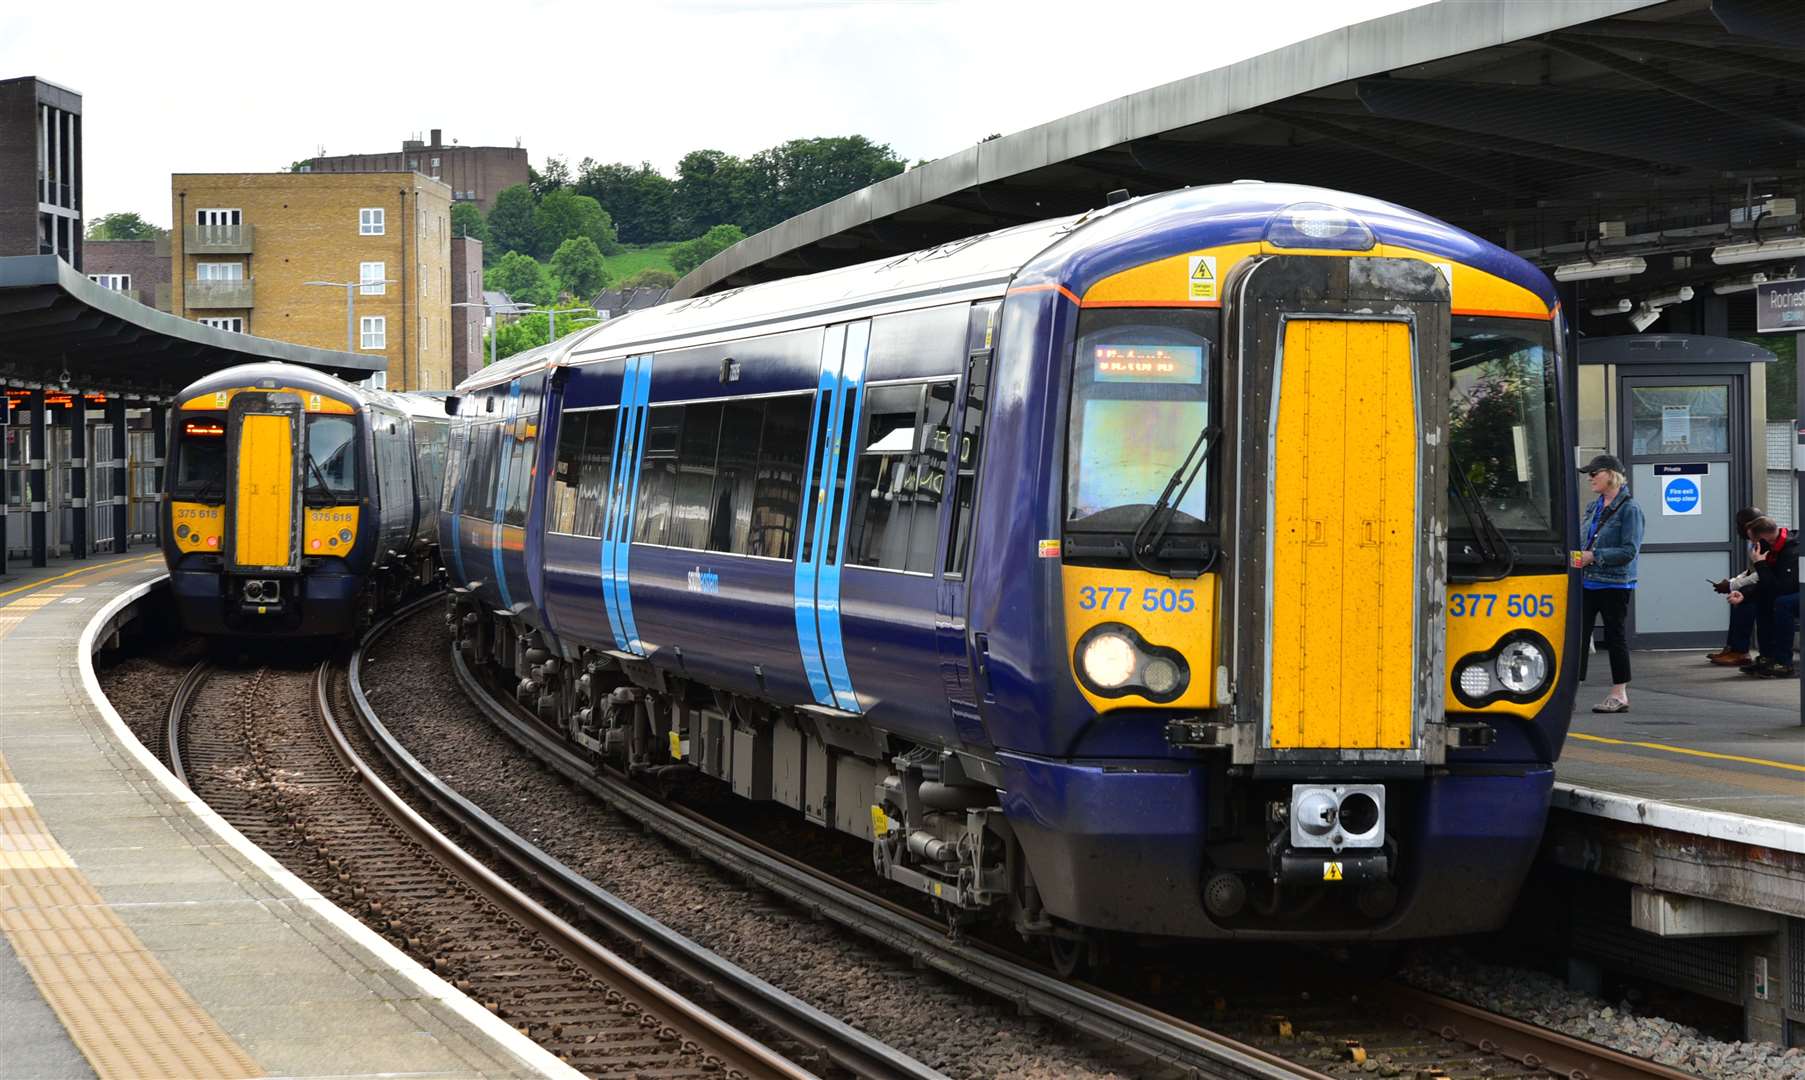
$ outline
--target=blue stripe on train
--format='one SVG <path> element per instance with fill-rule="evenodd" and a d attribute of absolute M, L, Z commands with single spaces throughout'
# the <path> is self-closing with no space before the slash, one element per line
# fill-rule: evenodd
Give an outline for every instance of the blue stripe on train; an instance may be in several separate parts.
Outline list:
<path fill-rule="evenodd" d="M 826 463 L 826 446 L 820 444 L 823 407 L 829 408 L 829 425 L 833 422 L 832 408 L 841 398 L 836 392 L 845 337 L 844 328 L 835 327 L 824 336 L 814 406 L 811 412 L 808 447 L 803 483 L 805 528 L 799 537 L 794 585 L 794 605 L 801 662 L 817 704 L 832 705 L 834 701 L 822 658 L 816 610 L 818 569 L 821 547 L 821 520 L 826 512 L 832 474 Z M 818 485 L 815 471 L 820 448 L 821 469 Z M 805 547 L 809 557 L 802 557 Z"/>
<path fill-rule="evenodd" d="M 620 402 L 616 415 L 608 487 L 603 496 L 605 509 L 601 545 L 601 578 L 603 597 L 611 632 L 618 650 L 627 651 L 627 640 L 618 607 L 615 568 L 617 522 L 624 491 L 621 481 L 629 444 L 627 432 L 633 383 L 638 364 L 638 357 L 629 357 L 623 365 Z"/>
<path fill-rule="evenodd" d="M 503 517 L 507 500 L 511 470 L 509 466 L 513 454 L 518 448 L 514 444 L 513 430 L 521 398 L 520 380 L 516 379 L 509 383 L 508 399 L 497 444 L 498 470 L 498 485 L 491 536 L 492 562 L 497 586 L 504 610 L 513 610 L 505 572 L 502 553 Z M 502 453 L 505 446 L 509 453 Z"/>
<path fill-rule="evenodd" d="M 849 328 L 838 397 L 842 416 L 834 422 L 833 475 L 843 480 L 837 519 L 824 522 L 823 536 L 831 536 L 834 542 L 825 549 L 818 548 L 818 557 L 826 560 L 821 571 L 818 604 L 823 657 L 837 706 L 845 711 L 861 712 L 848 669 L 840 618 L 842 570 L 858 455 L 856 446 L 842 439 L 841 432 L 852 432 L 850 439 L 856 440 L 860 429 L 870 331 L 870 324 L 864 321 Z M 850 426 L 840 423 L 846 407 L 853 409 Z"/>
<path fill-rule="evenodd" d="M 617 600 L 626 643 L 630 651 L 642 656 L 646 655 L 644 643 L 638 635 L 631 599 L 630 554 L 633 538 L 634 518 L 639 488 L 640 468 L 634 467 L 642 455 L 647 421 L 649 395 L 655 357 L 647 355 L 639 358 L 633 406 L 634 447 L 629 467 L 633 467 L 631 494 L 624 509 L 616 552 L 616 578 Z"/>

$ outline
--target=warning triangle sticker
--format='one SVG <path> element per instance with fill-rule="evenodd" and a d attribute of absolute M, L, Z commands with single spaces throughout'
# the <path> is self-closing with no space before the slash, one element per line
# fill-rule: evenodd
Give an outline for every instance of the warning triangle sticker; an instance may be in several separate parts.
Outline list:
<path fill-rule="evenodd" d="M 1208 260 L 1199 260 L 1191 276 L 1194 281 L 1209 281 L 1214 279 L 1213 269 Z"/>

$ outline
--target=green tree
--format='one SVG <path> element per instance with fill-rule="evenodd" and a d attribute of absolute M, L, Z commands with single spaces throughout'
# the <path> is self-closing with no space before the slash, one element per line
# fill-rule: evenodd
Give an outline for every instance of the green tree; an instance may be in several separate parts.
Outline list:
<path fill-rule="evenodd" d="M 582 301 L 586 301 L 595 296 L 609 282 L 602 252 L 588 236 L 579 235 L 567 239 L 560 245 L 550 261 L 550 270 L 561 290 Z"/>
<path fill-rule="evenodd" d="M 738 226 L 728 224 L 714 226 L 704 235 L 674 246 L 669 253 L 669 258 L 675 272 L 680 275 L 686 274 L 721 251 L 744 239 L 746 235 Z"/>
<path fill-rule="evenodd" d="M 537 203 L 528 185 L 516 185 L 500 191 L 486 220 L 493 243 L 492 265 L 509 252 L 530 254 L 534 250 L 535 240 L 534 218 Z"/>
<path fill-rule="evenodd" d="M 569 185 L 571 178 L 569 167 L 564 158 L 548 157 L 545 171 L 541 173 L 529 166 L 529 186 L 536 197 L 542 199 L 547 195 Z"/>
<path fill-rule="evenodd" d="M 572 189 L 563 188 L 551 192 L 542 199 L 534 215 L 534 254 L 541 259 L 549 259 L 566 240 L 579 236 L 588 237 L 602 254 L 616 254 L 619 249 L 614 223 L 611 217 L 593 197 L 576 194 Z"/>
<path fill-rule="evenodd" d="M 485 271 L 484 284 L 486 289 L 505 292 L 516 301 L 539 305 L 548 304 L 556 298 L 555 283 L 546 267 L 530 256 L 513 250 L 501 256 L 493 267 Z"/>
<path fill-rule="evenodd" d="M 455 202 L 451 208 L 450 220 L 453 236 L 471 237 L 482 242 L 486 249 L 491 241 L 490 229 L 481 211 L 473 202 Z"/>
<path fill-rule="evenodd" d="M 862 135 L 793 140 L 753 155 L 747 163 L 745 212 L 738 223 L 754 233 L 903 171 L 904 164 L 887 145 L 874 144 Z"/>
<path fill-rule="evenodd" d="M 549 316 L 540 313 L 499 322 L 495 335 L 495 351 L 498 361 L 520 352 L 547 344 L 549 340 Z M 558 307 L 557 326 L 560 338 L 575 330 L 593 324 L 597 319 L 595 311 L 583 303 Z M 485 336 L 485 361 L 489 342 Z"/>
<path fill-rule="evenodd" d="M 696 236 L 719 224 L 729 224 L 740 220 L 745 208 L 747 169 L 745 161 L 719 150 L 697 150 L 685 155 L 677 165 L 677 178 L 673 191 L 673 225 L 678 235 Z"/>
<path fill-rule="evenodd" d="M 151 240 L 167 234 L 167 230 L 162 229 L 147 222 L 136 212 L 116 212 L 89 220 L 86 231 L 86 238 L 93 240 Z"/>
<path fill-rule="evenodd" d="M 664 241 L 675 237 L 672 227 L 673 183 L 646 162 L 636 167 L 624 163 L 600 164 L 591 159 L 585 159 L 580 163 L 578 176 L 572 187 L 577 193 L 594 198 L 611 216 L 622 243 L 648 243 Z"/>
<path fill-rule="evenodd" d="M 668 289 L 676 285 L 677 275 L 670 271 L 656 267 L 650 267 L 628 277 L 619 283 L 620 289 L 647 288 L 659 288 Z"/>

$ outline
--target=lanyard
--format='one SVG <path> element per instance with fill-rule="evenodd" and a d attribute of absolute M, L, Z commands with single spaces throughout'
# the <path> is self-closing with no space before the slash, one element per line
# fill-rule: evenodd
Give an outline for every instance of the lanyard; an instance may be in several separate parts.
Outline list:
<path fill-rule="evenodd" d="M 1619 499 L 1611 504 L 1610 508 L 1605 510 L 1605 496 L 1600 495 L 1594 511 L 1594 519 L 1587 540 L 1585 550 L 1592 550 L 1603 523 L 1608 520 L 1622 505 L 1621 493 Z"/>

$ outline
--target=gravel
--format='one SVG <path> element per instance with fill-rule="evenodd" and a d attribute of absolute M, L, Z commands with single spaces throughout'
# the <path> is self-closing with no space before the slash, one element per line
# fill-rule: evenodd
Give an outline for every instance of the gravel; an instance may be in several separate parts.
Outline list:
<path fill-rule="evenodd" d="M 1040 1018 L 1026 1018 L 937 973 L 914 970 L 905 958 L 855 937 L 831 922 L 819 922 L 667 843 L 595 801 L 531 759 L 492 727 L 461 694 L 452 675 L 442 609 L 430 606 L 393 629 L 369 654 L 365 684 L 376 713 L 403 744 L 446 783 L 555 857 L 651 916 L 783 989 L 954 1078 L 1099 1078 L 1145 1074 Z"/>
<path fill-rule="evenodd" d="M 1454 949 L 1426 953 L 1401 974 L 1412 985 L 1714 1080 L 1805 1080 L 1805 1049 L 1787 1049 L 1765 1042 L 1727 1042 L 1711 1038 L 1682 1024 L 1651 1015 L 1637 1015 L 1631 1002 L 1612 1003 L 1572 989 L 1544 973 L 1486 963 Z"/>

